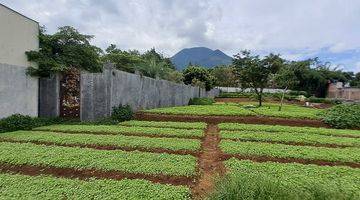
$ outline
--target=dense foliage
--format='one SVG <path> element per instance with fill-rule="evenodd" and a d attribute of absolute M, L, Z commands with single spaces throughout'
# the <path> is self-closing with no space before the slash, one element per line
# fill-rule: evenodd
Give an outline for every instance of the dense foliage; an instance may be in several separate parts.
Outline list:
<path fill-rule="evenodd" d="M 224 65 L 220 65 L 222 66 L 217 66 L 211 69 L 209 69 L 212 76 L 214 76 L 215 80 L 215 84 L 216 86 L 227 87 L 236 87 L 238 86 L 238 82 L 237 78 L 235 74 L 235 68 L 231 65 L 228 66 Z"/>
<path fill-rule="evenodd" d="M 183 155 L 163 154 L 143 152 L 130 152 L 118 150 L 99 150 L 87 148 L 52 146 L 37 145 L 29 143 L 14 143 L 2 142 L 0 146 L 0 162 L 15 165 L 29 165 L 53 167 L 83 169 L 92 169 L 108 171 L 115 171 L 131 173 L 154 174 L 159 174 L 185 176 L 194 176 L 196 169 L 196 158 L 189 155 Z"/>
<path fill-rule="evenodd" d="M 360 104 L 341 104 L 343 105 L 338 105 L 328 109 L 326 113 L 324 113 L 323 117 L 323 121 L 333 127 L 338 128 L 360 128 Z"/>
<path fill-rule="evenodd" d="M 136 179 L 132 180 L 128 179 L 119 180 L 101 179 L 92 179 L 86 180 L 58 178 L 47 176 L 29 176 L 14 174 L 6 174 L 0 174 L 1 197 L 5 199 L 85 199 L 137 199 L 148 200 L 159 199 L 163 200 L 172 199 L 176 199 L 183 200 L 190 199 L 190 192 L 188 188 L 184 186 L 175 186 L 153 183 L 149 181 Z"/>
<path fill-rule="evenodd" d="M 191 98 L 189 101 L 188 105 L 211 105 L 216 102 L 215 101 L 213 98 L 202 97 L 204 98 Z"/>
<path fill-rule="evenodd" d="M 75 28 L 68 26 L 63 27 L 60 27 L 56 33 L 52 35 L 46 33 L 44 28 L 40 29 L 39 37 L 40 47 L 40 51 L 30 51 L 26 52 L 28 60 L 37 64 L 37 65 L 29 67 L 27 71 L 30 75 L 43 77 L 47 77 L 54 73 L 65 72 L 72 68 L 81 69 L 93 72 L 102 72 L 102 65 L 100 59 L 101 49 L 90 44 L 90 40 L 94 37 L 93 36 L 81 34 Z"/>
<path fill-rule="evenodd" d="M 1 119 L 0 120 L 0 133 L 5 132 L 7 132 L 19 130 L 29 130 L 35 127 L 43 126 L 48 125 L 65 122 L 66 120 L 59 118 L 42 118 L 32 117 L 24 115 L 19 114 L 15 114 L 8 117 Z"/>
<path fill-rule="evenodd" d="M 133 117 L 133 113 L 132 108 L 128 105 L 122 105 L 120 104 L 119 106 L 111 108 L 113 109 L 111 115 L 111 117 L 112 119 L 117 121 L 120 122 L 128 120 L 131 120 Z"/>
<path fill-rule="evenodd" d="M 174 137 L 174 136 L 181 137 L 201 137 L 204 135 L 203 130 L 196 130 L 198 129 L 189 130 L 169 128 L 145 127 L 133 127 L 114 125 L 50 125 L 52 126 L 47 126 L 35 128 L 35 130 L 52 131 L 63 132 L 90 133 L 113 134 L 118 134 L 141 135 L 154 135 Z"/>
<path fill-rule="evenodd" d="M 184 122 L 160 121 L 142 121 L 130 120 L 132 121 L 127 121 L 120 123 L 120 125 L 125 126 L 131 126 L 150 127 L 170 128 L 189 129 L 205 129 L 207 124 L 204 122 Z"/>
<path fill-rule="evenodd" d="M 93 145 L 114 146 L 121 147 L 142 148 L 146 149 L 159 148 L 173 150 L 200 150 L 200 141 L 195 139 L 167 138 L 155 138 L 134 136 L 112 135 L 79 134 L 65 133 L 44 132 L 36 131 L 18 131 L 16 132 L 4 133 L 0 135 L 0 139 L 7 139 L 13 141 L 38 142 L 42 142 L 60 144 L 70 144 Z"/>
<path fill-rule="evenodd" d="M 290 199 L 299 200 L 328 199 L 334 200 L 359 199 L 360 195 L 360 182 L 359 169 L 353 169 L 346 167 L 331 167 L 310 165 L 273 163 L 274 162 L 259 163 L 248 161 L 242 161 L 234 159 L 229 159 L 225 164 L 230 173 L 225 179 L 218 182 L 214 194 L 209 198 L 213 200 L 224 199 L 242 199 L 246 200 L 263 199 L 273 199 L 286 200 Z"/>
<path fill-rule="evenodd" d="M 212 89 L 214 87 L 215 79 L 209 72 L 208 70 L 202 67 L 198 66 L 189 65 L 187 68 L 185 68 L 183 72 L 184 80 L 183 80 L 185 84 L 190 85 L 197 86 L 203 88 L 204 88 L 208 91 Z"/>

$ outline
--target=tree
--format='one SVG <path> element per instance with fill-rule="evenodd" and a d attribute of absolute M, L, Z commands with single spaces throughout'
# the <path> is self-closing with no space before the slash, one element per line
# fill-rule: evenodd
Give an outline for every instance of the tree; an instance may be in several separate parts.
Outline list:
<path fill-rule="evenodd" d="M 207 91 L 211 90 L 214 86 L 215 79 L 205 68 L 198 66 L 188 66 L 188 67 L 184 69 L 183 73 L 184 79 L 184 83 L 188 85 L 192 84 L 193 86 L 196 82 L 196 86 L 203 86 Z"/>
<path fill-rule="evenodd" d="M 132 73 L 136 72 L 135 71 L 136 66 L 142 63 L 143 61 L 139 52 L 137 51 L 129 51 L 129 52 L 118 49 L 116 45 L 112 44 L 105 50 L 106 54 L 101 57 L 103 58 L 101 58 L 103 62 L 109 62 L 114 63 L 116 68 L 120 70 Z"/>
<path fill-rule="evenodd" d="M 350 82 L 350 84 L 352 87 L 356 87 L 360 88 L 360 72 L 359 72 L 355 75 L 354 79 Z"/>
<path fill-rule="evenodd" d="M 31 66 L 27 68 L 27 73 L 33 76 L 47 77 L 51 74 L 68 71 L 69 69 L 74 68 L 86 70 L 90 72 L 102 72 L 102 65 L 100 58 L 101 49 L 90 44 L 90 40 L 94 37 L 93 36 L 81 34 L 74 28 L 69 26 L 59 27 L 58 32 L 52 35 L 48 34 L 47 35 L 44 27 L 40 28 L 39 33 L 40 51 L 30 51 L 26 52 L 28 60 L 37 64 L 37 66 Z"/>
<path fill-rule="evenodd" d="M 211 75 L 215 77 L 215 84 L 216 86 L 227 87 L 236 87 L 238 86 L 236 74 L 235 76 L 235 69 L 234 67 L 230 65 L 230 66 L 223 65 L 221 66 L 216 66 L 215 68 L 211 69 L 210 70 Z"/>
<path fill-rule="evenodd" d="M 283 91 L 280 103 L 279 110 L 280 111 L 281 111 L 285 94 L 287 90 L 288 89 L 294 86 L 299 82 L 296 77 L 294 72 L 291 68 L 291 63 L 287 63 L 289 64 L 284 65 L 275 76 L 274 79 L 277 86 L 278 87 L 283 88 Z"/>
<path fill-rule="evenodd" d="M 163 78 L 164 78 L 167 73 L 171 70 L 168 66 L 167 63 L 161 60 L 157 60 L 156 58 L 152 57 L 149 58 L 149 60 L 145 60 L 135 68 L 140 71 L 143 75 L 153 78 L 158 78 L 156 77 Z"/>
<path fill-rule="evenodd" d="M 261 58 L 257 55 L 251 55 L 250 51 L 245 50 L 238 54 L 234 56 L 233 62 L 238 80 L 242 88 L 250 88 L 254 90 L 257 96 L 259 102 L 259 106 L 262 106 L 262 99 L 263 89 L 267 86 L 269 82 L 270 76 L 276 73 L 280 68 L 283 64 L 283 59 L 281 59 L 279 55 L 270 54 L 264 58 Z"/>

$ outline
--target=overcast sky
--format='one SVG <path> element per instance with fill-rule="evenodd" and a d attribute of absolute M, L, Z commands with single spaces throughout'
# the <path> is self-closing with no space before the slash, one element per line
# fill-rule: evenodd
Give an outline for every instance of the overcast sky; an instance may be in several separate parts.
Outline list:
<path fill-rule="evenodd" d="M 122 50 L 137 49 L 141 51 L 154 47 L 167 56 L 171 56 L 182 49 L 197 46 L 204 46 L 213 49 L 219 49 L 231 56 L 243 49 L 248 49 L 260 54 L 266 54 L 270 52 L 278 53 L 289 59 L 302 59 L 317 56 L 324 61 L 331 61 L 334 65 L 338 65 L 346 70 L 360 71 L 360 0 L 210 0 L 206 1 L 196 0 L 81 0 L 39 0 L 35 1 L 23 0 L 0 0 L 2 4 L 14 9 L 46 26 L 49 32 L 54 32 L 60 26 L 69 25 L 73 26 L 83 33 L 94 35 L 93 43 L 103 49 L 112 43 L 117 44 Z"/>

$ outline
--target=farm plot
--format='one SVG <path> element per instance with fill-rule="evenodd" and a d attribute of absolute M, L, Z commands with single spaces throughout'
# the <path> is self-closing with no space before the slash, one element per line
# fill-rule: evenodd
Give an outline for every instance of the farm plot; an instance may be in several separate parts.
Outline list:
<path fill-rule="evenodd" d="M 320 119 L 319 114 L 322 111 L 315 109 L 303 107 L 296 105 L 284 105 L 282 111 L 278 111 L 278 106 L 280 105 L 275 104 L 267 103 L 262 107 L 257 107 L 251 108 L 245 106 L 252 103 L 250 102 L 249 103 L 235 104 L 224 104 L 202 105 L 198 105 L 175 107 L 164 108 L 160 108 L 144 111 L 150 113 L 166 114 L 183 115 L 202 115 L 209 116 L 213 115 L 218 116 L 258 116 L 277 117 L 282 118 L 305 119 Z M 257 103 L 253 103 L 255 105 Z"/>
<path fill-rule="evenodd" d="M 120 125 L 125 126 L 147 127 L 149 127 L 171 128 L 188 129 L 205 129 L 206 127 L 206 123 L 200 122 L 174 122 L 168 121 L 170 122 L 152 121 L 141 121 L 133 120 L 129 121 L 121 122 Z"/>
<path fill-rule="evenodd" d="M 360 130 L 349 130 L 333 129 L 325 128 L 303 127 L 293 127 L 289 126 L 271 125 L 260 125 L 250 124 L 230 123 L 222 123 L 218 125 L 221 130 L 249 131 L 253 131 L 258 132 L 258 131 L 271 132 L 282 132 L 295 133 L 293 134 L 299 133 L 327 135 L 337 136 L 341 136 L 356 137 L 360 138 Z"/>
<path fill-rule="evenodd" d="M 116 134 L 131 135 L 150 136 L 173 137 L 187 137 L 200 138 L 204 136 L 204 131 L 202 130 L 194 129 L 190 130 L 173 128 L 168 128 L 148 127 L 132 126 L 106 125 L 50 125 L 52 126 L 47 126 L 36 128 L 33 130 L 46 131 L 64 132 L 71 133 L 83 133 L 106 134 Z"/>
<path fill-rule="evenodd" d="M 244 160 L 238 160 L 233 158 L 225 162 L 228 171 L 228 175 L 225 180 L 219 182 L 217 190 L 210 199 L 241 199 L 244 197 L 251 199 L 336 199 L 360 199 L 360 169 L 356 169 L 345 167 L 330 167 L 324 166 L 306 165 L 290 163 L 285 164 L 272 162 L 260 163 Z"/>
<path fill-rule="evenodd" d="M 124 179 L 119 181 L 111 180 L 98 180 L 94 179 L 85 181 L 76 179 L 57 178 L 49 176 L 30 176 L 10 174 L 0 174 L 0 188 L 1 198 L 6 199 L 148 199 L 190 199 L 190 189 L 184 186 L 174 186 L 162 184 L 155 184 L 145 180 L 134 180 Z"/>
<path fill-rule="evenodd" d="M 201 151 L 201 139 L 204 135 L 205 123 L 156 123 L 154 128 L 147 123 L 133 121 L 123 126 L 61 125 L 42 127 L 32 131 L 19 131 L 0 134 L 0 192 L 2 197 L 12 197 L 17 199 L 40 198 L 77 198 L 92 199 L 96 198 L 135 199 L 191 199 L 191 186 L 197 178 L 197 169 L 198 155 Z"/>

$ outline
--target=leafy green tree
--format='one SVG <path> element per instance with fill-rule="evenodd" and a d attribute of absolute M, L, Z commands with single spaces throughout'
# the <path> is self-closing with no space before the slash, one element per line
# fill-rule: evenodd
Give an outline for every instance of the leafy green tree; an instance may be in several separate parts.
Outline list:
<path fill-rule="evenodd" d="M 234 67 L 230 65 L 230 66 L 223 65 L 221 66 L 217 66 L 210 70 L 211 75 L 215 77 L 215 84 L 216 86 L 227 87 L 236 87 L 238 86 L 236 74 L 235 76 L 235 69 Z"/>
<path fill-rule="evenodd" d="M 100 60 L 101 49 L 90 44 L 90 40 L 94 37 L 93 36 L 81 34 L 74 28 L 69 26 L 65 26 L 59 28 L 55 34 L 46 34 L 46 31 L 44 27 L 40 28 L 39 34 L 40 50 L 38 51 L 30 51 L 26 52 L 28 60 L 37 64 L 37 66 L 31 66 L 27 68 L 27 73 L 33 76 L 47 77 L 52 74 L 67 71 L 72 68 L 82 69 L 91 72 L 102 72 L 102 64 Z"/>
<path fill-rule="evenodd" d="M 270 54 L 264 58 L 261 58 L 257 55 L 251 55 L 250 51 L 245 50 L 238 54 L 234 56 L 233 63 L 240 84 L 242 88 L 250 88 L 254 90 L 257 96 L 259 102 L 259 106 L 262 106 L 263 89 L 268 86 L 271 75 L 275 74 L 280 68 L 283 64 L 284 60 L 278 55 Z"/>
<path fill-rule="evenodd" d="M 142 63 L 143 61 L 138 51 L 129 51 L 129 52 L 118 49 L 116 45 L 112 44 L 105 50 L 106 54 L 101 57 L 103 58 L 101 58 L 103 62 L 109 62 L 114 63 L 116 68 L 120 70 L 132 73 L 136 72 L 135 71 L 136 66 Z"/>
<path fill-rule="evenodd" d="M 188 85 L 194 85 L 203 87 L 208 91 L 212 89 L 214 87 L 215 79 L 209 72 L 208 70 L 202 67 L 198 66 L 188 66 L 188 67 L 184 69 L 183 73 L 184 79 L 184 83 Z"/>
<path fill-rule="evenodd" d="M 171 70 L 164 61 L 158 60 L 153 57 L 152 58 L 148 58 L 148 60 L 145 60 L 135 68 L 138 70 L 144 75 L 148 77 L 155 78 L 161 78 L 163 79 L 167 73 Z"/>
<path fill-rule="evenodd" d="M 296 77 L 294 72 L 291 68 L 291 63 L 288 63 L 283 66 L 275 76 L 274 79 L 276 83 L 277 87 L 283 88 L 283 91 L 280 103 L 279 110 L 280 112 L 282 109 L 282 107 L 285 94 L 287 90 L 295 85 L 299 82 Z"/>
<path fill-rule="evenodd" d="M 352 87 L 356 87 L 360 88 L 360 72 L 358 72 L 353 79 L 354 80 L 351 80 L 350 84 Z"/>

